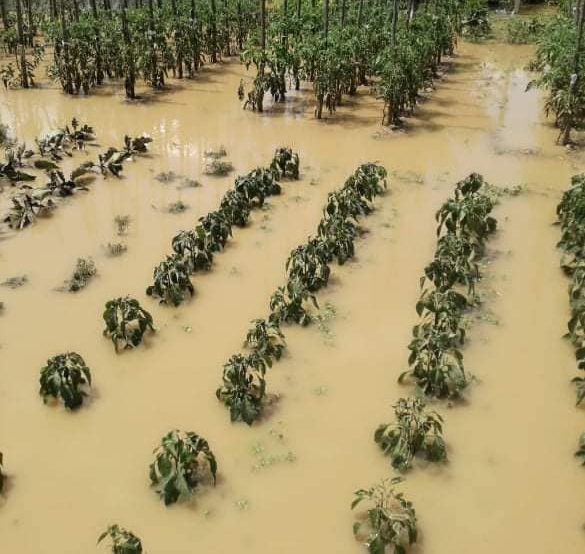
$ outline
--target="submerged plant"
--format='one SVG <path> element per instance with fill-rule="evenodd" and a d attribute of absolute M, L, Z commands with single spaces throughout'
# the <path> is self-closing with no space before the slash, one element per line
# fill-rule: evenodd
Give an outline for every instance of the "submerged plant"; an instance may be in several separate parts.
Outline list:
<path fill-rule="evenodd" d="M 297 153 L 293 152 L 291 148 L 285 147 L 277 148 L 270 165 L 270 169 L 281 177 L 288 177 L 292 179 L 299 179 L 299 157 Z"/>
<path fill-rule="evenodd" d="M 117 257 L 122 255 L 127 252 L 127 245 L 121 242 L 117 243 L 109 243 L 105 247 L 106 253 L 108 257 Z"/>
<path fill-rule="evenodd" d="M 322 242 L 317 239 L 313 239 L 302 245 L 294 249 L 289 256 L 286 263 L 286 269 L 288 273 L 288 279 L 300 282 L 309 291 L 313 292 L 327 285 L 330 275 L 330 269 L 328 263 L 330 259 L 330 253 Z"/>
<path fill-rule="evenodd" d="M 116 226 L 118 236 L 122 236 L 126 234 L 129 228 L 130 222 L 131 220 L 129 215 L 118 215 L 114 218 L 114 222 Z"/>
<path fill-rule="evenodd" d="M 250 205 L 247 198 L 243 193 L 236 190 L 228 190 L 223 197 L 221 201 L 219 211 L 222 212 L 231 225 L 235 225 L 239 227 L 245 227 L 248 221 L 250 213 Z"/>
<path fill-rule="evenodd" d="M 395 478 L 390 480 L 384 480 L 380 483 L 368 489 L 360 489 L 354 493 L 355 498 L 351 505 L 352 510 L 366 502 L 367 507 L 367 516 L 365 520 L 356 522 L 353 527 L 354 535 L 358 536 L 365 532 L 365 544 L 370 554 L 384 554 L 390 548 L 391 554 L 405 554 L 407 547 L 417 542 L 417 535 L 416 514 L 411 502 L 407 501 L 401 493 L 395 491 L 395 485 L 401 482 L 402 478 Z"/>
<path fill-rule="evenodd" d="M 195 433 L 172 430 L 161 439 L 161 445 L 154 450 L 155 457 L 154 461 L 150 466 L 150 475 L 151 485 L 159 495 L 166 505 L 190 499 L 194 492 L 205 476 L 206 472 L 210 472 L 214 486 L 216 482 L 217 464 L 215 457 L 206 440 Z"/>
<path fill-rule="evenodd" d="M 213 256 L 212 245 L 207 239 L 207 234 L 201 226 L 198 230 L 180 231 L 172 240 L 172 247 L 174 251 L 185 260 L 191 272 L 210 269 L 213 261 Z"/>
<path fill-rule="evenodd" d="M 5 476 L 3 472 L 3 454 L 4 453 L 0 452 L 0 493 L 3 491 Z"/>
<path fill-rule="evenodd" d="M 113 342 L 116 352 L 118 351 L 119 342 L 123 344 L 125 349 L 129 349 L 134 348 L 141 344 L 144 335 L 147 330 L 154 331 L 153 320 L 149 312 L 143 309 L 137 300 L 127 296 L 114 299 L 106 303 L 103 316 L 106 326 L 103 332 L 104 336 L 109 336 Z"/>
<path fill-rule="evenodd" d="M 423 400 L 416 398 L 401 398 L 393 407 L 396 419 L 394 423 L 380 425 L 375 432 L 374 440 L 390 458 L 392 467 L 400 471 L 405 471 L 410 467 L 412 459 L 419 453 L 425 456 L 430 461 L 438 462 L 446 460 L 446 449 L 442 434 L 442 425 L 443 421 L 440 415 L 435 412 L 428 412 L 424 410 L 425 404 Z"/>
<path fill-rule="evenodd" d="M 189 276 L 189 269 L 187 265 L 179 255 L 169 256 L 156 267 L 153 274 L 154 284 L 146 288 L 146 295 L 160 298 L 160 303 L 170 304 L 177 306 L 183 302 L 187 297 L 194 295 L 194 289 Z"/>
<path fill-rule="evenodd" d="M 88 258 L 88 259 L 79 258 L 76 263 L 76 267 L 70 279 L 65 284 L 65 289 L 69 292 L 76 292 L 86 287 L 89 283 L 97 274 L 97 270 L 92 259 Z"/>
<path fill-rule="evenodd" d="M 81 406 L 84 398 L 87 394 L 87 390 L 91 387 L 91 374 L 89 369 L 80 355 L 74 352 L 68 352 L 70 353 L 60 354 L 48 360 L 47 365 L 41 369 L 40 382 L 40 393 L 46 403 L 48 397 L 62 400 L 66 408 L 72 410 Z"/>
<path fill-rule="evenodd" d="M 259 206 L 262 206 L 266 197 L 281 194 L 281 187 L 278 182 L 278 175 L 274 173 L 271 169 L 261 168 L 256 168 L 245 175 L 237 177 L 234 186 L 235 190 L 243 194 L 251 205 L 255 204 Z"/>
<path fill-rule="evenodd" d="M 273 358 L 278 361 L 281 358 L 286 346 L 284 335 L 277 324 L 269 322 L 264 319 L 257 319 L 252 321 L 253 325 L 249 330 L 246 337 L 245 345 L 256 353 L 270 365 Z"/>
<path fill-rule="evenodd" d="M 217 398 L 229 407 L 231 422 L 242 421 L 250 426 L 262 412 L 266 388 L 265 377 L 266 361 L 257 354 L 257 352 L 246 356 L 239 354 L 233 355 L 224 366 L 223 375 L 223 385 L 215 391 Z"/>
<path fill-rule="evenodd" d="M 224 161 L 217 158 L 212 158 L 207 161 L 204 168 L 203 173 L 207 175 L 220 176 L 224 176 L 228 174 L 233 171 L 233 164 L 228 161 Z"/>
<path fill-rule="evenodd" d="M 5 216 L 3 221 L 7 223 L 11 229 L 21 230 L 28 225 L 35 223 L 37 218 L 48 214 L 55 206 L 51 197 L 51 190 L 41 189 L 19 193 L 11 198 L 12 205 L 9 213 Z"/>
<path fill-rule="evenodd" d="M 196 231 L 199 236 L 205 235 L 206 241 L 212 251 L 216 252 L 223 249 L 227 241 L 232 235 L 231 222 L 222 210 L 218 210 L 207 213 L 209 214 L 200 218 Z"/>
<path fill-rule="evenodd" d="M 318 309 L 319 307 L 315 296 L 301 283 L 295 280 L 288 280 L 286 287 L 278 287 L 270 299 L 270 308 L 271 312 L 269 318 L 270 322 L 277 325 L 281 323 L 296 323 L 306 327 L 312 320 L 312 316 L 305 308 L 305 304 L 311 302 Z"/>
<path fill-rule="evenodd" d="M 353 175 L 348 178 L 345 183 L 344 188 L 348 188 L 353 190 L 358 193 L 360 197 L 364 198 L 371 201 L 377 196 L 383 194 L 387 187 L 386 177 L 388 173 L 384 167 L 374 163 L 366 163 L 360 165 L 356 170 Z"/>
<path fill-rule="evenodd" d="M 326 250 L 330 253 L 331 257 L 337 259 L 338 264 L 342 265 L 348 260 L 353 258 L 355 252 L 354 241 L 357 235 L 357 228 L 355 223 L 337 214 L 332 216 L 324 217 L 321 220 L 318 227 L 318 235 Z"/>
<path fill-rule="evenodd" d="M 110 539 L 111 543 L 111 550 L 112 554 L 143 554 L 143 549 L 141 540 L 131 532 L 117 525 L 110 525 L 99 537 L 97 543 L 101 543 L 106 537 Z"/>

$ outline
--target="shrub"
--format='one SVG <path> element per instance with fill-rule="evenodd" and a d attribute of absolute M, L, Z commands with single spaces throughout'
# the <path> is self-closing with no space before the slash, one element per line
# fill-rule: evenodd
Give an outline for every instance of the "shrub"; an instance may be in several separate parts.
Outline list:
<path fill-rule="evenodd" d="M 374 433 L 374 440 L 390 458 L 392 467 L 400 471 L 404 471 L 408 469 L 414 456 L 420 453 L 425 456 L 428 460 L 437 462 L 446 460 L 446 449 L 442 434 L 442 425 L 443 421 L 440 415 L 435 412 L 428 412 L 424 410 L 426 404 L 421 399 L 413 398 L 401 399 L 393 406 L 396 420 L 393 424 L 381 424 Z"/>
<path fill-rule="evenodd" d="M 62 400 L 66 408 L 72 410 L 81 406 L 83 402 L 83 398 L 87 396 L 87 391 L 91 386 L 91 374 L 82 357 L 73 351 L 65 354 L 60 354 L 48 360 L 47 365 L 41 369 L 40 382 L 40 393 L 46 403 L 48 397 Z"/>
<path fill-rule="evenodd" d="M 249 330 L 246 337 L 245 345 L 256 353 L 270 365 L 273 358 L 278 361 L 281 357 L 286 347 L 284 336 L 278 325 L 273 323 L 268 322 L 264 319 L 257 319 L 252 321 L 253 325 Z"/>
<path fill-rule="evenodd" d="M 247 225 L 250 213 L 250 205 L 244 193 L 233 190 L 228 190 L 224 195 L 221 201 L 219 211 L 223 214 L 230 225 L 235 225 L 239 227 L 243 227 Z"/>
<path fill-rule="evenodd" d="M 160 299 L 160 303 L 170 304 L 177 306 L 183 302 L 187 297 L 194 295 L 194 289 L 189 276 L 189 268 L 179 255 L 169 256 L 156 267 L 153 274 L 154 284 L 150 286 L 146 289 L 146 294 Z"/>
<path fill-rule="evenodd" d="M 354 523 L 353 531 L 356 536 L 360 535 L 364 530 L 367 534 L 365 544 L 371 554 L 384 554 L 389 546 L 391 554 L 405 554 L 407 547 L 417 542 L 417 528 L 415 511 L 411 503 L 405 499 L 402 493 L 397 493 L 394 486 L 403 479 L 395 478 L 390 481 L 386 480 L 368 489 L 362 489 L 355 492 L 355 498 L 350 507 L 353 509 L 365 502 L 367 506 L 367 519 Z"/>
<path fill-rule="evenodd" d="M 155 457 L 154 461 L 150 466 L 150 475 L 151 485 L 159 495 L 166 505 L 190 499 L 205 475 L 206 469 L 210 472 L 214 486 L 216 482 L 217 464 L 215 457 L 206 440 L 195 433 L 172 430 L 161 439 L 161 445 L 154 450 Z"/>
<path fill-rule="evenodd" d="M 288 280 L 286 287 L 278 287 L 270 300 L 270 312 L 269 321 L 274 324 L 289 323 L 293 322 L 305 326 L 309 324 L 312 320 L 311 315 L 305 310 L 305 304 L 311 302 L 318 309 L 319 307 L 315 296 L 301 283 L 295 280 Z"/>
<path fill-rule="evenodd" d="M 213 261 L 213 257 L 212 246 L 207 239 L 207 234 L 201 225 L 197 230 L 181 231 L 172 239 L 172 248 L 187 264 L 190 272 L 210 269 Z"/>
<path fill-rule="evenodd" d="M 106 326 L 103 332 L 104 336 L 109 336 L 113 343 L 117 353 L 119 342 L 123 344 L 125 349 L 129 349 L 137 347 L 142 341 L 144 334 L 149 329 L 154 332 L 152 315 L 142 308 L 137 300 L 127 296 L 114 299 L 106 303 L 103 316 Z"/>
<path fill-rule="evenodd" d="M 288 273 L 288 279 L 297 281 L 303 285 L 309 291 L 313 292 L 327 285 L 330 275 L 330 269 L 328 263 L 330 259 L 330 253 L 319 240 L 311 240 L 307 244 L 299 246 L 292 251 L 286 263 L 286 269 Z"/>
<path fill-rule="evenodd" d="M 69 292 L 76 292 L 86 287 L 89 283 L 97 274 L 97 270 L 93 261 L 89 258 L 87 259 L 79 258 L 76 263 L 76 267 L 70 279 L 65 282 L 65 289 Z"/>
<path fill-rule="evenodd" d="M 233 355 L 224 366 L 223 375 L 223 385 L 216 390 L 216 395 L 230 410 L 230 418 L 232 422 L 243 421 L 250 426 L 262 412 L 266 388 L 265 377 L 266 361 L 257 354 L 253 354 L 246 356 L 239 354 Z"/>
<path fill-rule="evenodd" d="M 117 525 L 111 525 L 99 536 L 97 543 L 101 543 L 107 536 L 111 541 L 111 550 L 112 554 L 142 554 L 143 550 L 141 540 L 131 532 Z"/>

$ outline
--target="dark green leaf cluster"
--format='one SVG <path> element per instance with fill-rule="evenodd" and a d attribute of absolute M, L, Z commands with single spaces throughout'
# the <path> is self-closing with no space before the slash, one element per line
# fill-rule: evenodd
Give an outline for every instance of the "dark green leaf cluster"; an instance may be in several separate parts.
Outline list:
<path fill-rule="evenodd" d="M 566 337 L 570 339 L 575 348 L 575 355 L 579 370 L 585 370 L 585 174 L 572 176 L 570 188 L 565 191 L 556 211 L 561 230 L 561 238 L 557 245 L 563 252 L 561 266 L 564 271 L 571 279 L 569 290 L 569 298 L 571 313 Z M 577 392 L 577 405 L 585 399 L 585 377 L 575 377 L 572 381 L 576 384 Z"/>
<path fill-rule="evenodd" d="M 40 380 L 40 393 L 46 403 L 48 397 L 62 400 L 66 408 L 73 410 L 81 406 L 91 384 L 91 376 L 90 371 L 82 357 L 78 354 L 73 352 L 60 354 L 48 360 L 47 365 L 41 369 Z"/>
<path fill-rule="evenodd" d="M 123 528 L 116 524 L 108 527 L 99 537 L 97 543 L 101 543 L 105 538 L 109 538 L 111 542 L 111 550 L 112 554 L 143 554 L 143 549 L 141 540 L 131 532 Z"/>
<path fill-rule="evenodd" d="M 149 329 L 154 332 L 153 319 L 149 312 L 143 309 L 137 300 L 127 296 L 111 300 L 106 303 L 103 317 L 106 327 L 103 332 L 104 336 L 109 336 L 111 339 L 117 353 L 120 342 L 123 344 L 125 349 L 129 349 L 134 348 L 141 344 L 144 334 Z"/>
<path fill-rule="evenodd" d="M 262 412 L 264 399 L 266 391 L 265 372 L 270 359 L 262 356 L 255 351 L 248 355 L 237 354 L 232 356 L 224 366 L 222 379 L 223 385 L 216 392 L 216 397 L 229 408 L 231 422 L 242 421 L 250 426 Z"/>
<path fill-rule="evenodd" d="M 435 462 L 445 461 L 447 457 L 445 444 L 442 434 L 443 418 L 435 412 L 426 411 L 424 401 L 417 398 L 402 398 L 393 406 L 395 417 L 395 422 L 381 425 L 376 429 L 374 436 L 375 441 L 390 459 L 392 467 L 400 471 L 405 471 L 409 468 L 414 457 L 419 454 L 424 456 L 427 460 Z"/>
<path fill-rule="evenodd" d="M 184 290 L 194 292 L 189 275 L 195 272 L 209 270 L 213 263 L 214 254 L 223 250 L 232 234 L 232 226 L 244 227 L 248 222 L 251 210 L 262 205 L 267 196 L 280 194 L 279 173 L 269 168 L 257 168 L 247 174 L 236 178 L 233 189 L 227 191 L 221 199 L 219 208 L 200 218 L 194 229 L 180 231 L 172 240 L 172 247 L 174 254 L 161 263 L 155 271 L 155 282 L 157 274 L 162 277 L 171 265 L 180 267 L 182 273 L 181 280 Z M 148 287 L 147 294 L 157 296 L 164 302 L 178 305 L 185 298 L 174 295 L 162 294 L 169 287 L 157 286 L 156 281 L 153 286 Z M 297 160 L 299 155 L 294 154 Z"/>
<path fill-rule="evenodd" d="M 442 398 L 457 398 L 467 386 L 468 379 L 464 369 L 462 347 L 465 337 L 465 332 L 462 319 L 465 312 L 475 299 L 475 285 L 480 277 L 477 261 L 484 253 L 485 242 L 495 231 L 497 224 L 491 214 L 494 204 L 483 190 L 485 184 L 482 176 L 474 173 L 457 184 L 454 197 L 446 201 L 436 214 L 438 239 L 434 259 L 425 269 L 425 274 L 421 280 L 422 294 L 415 308 L 422 321 L 413 328 L 413 337 L 409 345 L 409 369 L 400 375 L 399 382 L 411 376 L 421 391 L 427 396 Z M 456 289 L 464 287 L 468 297 Z M 431 284 L 431 288 L 424 288 L 427 282 Z"/>
<path fill-rule="evenodd" d="M 252 321 L 252 326 L 248 331 L 244 345 L 255 353 L 261 358 L 265 360 L 267 365 L 271 367 L 273 360 L 280 360 L 286 347 L 285 338 L 278 324 L 261 319 L 256 319 Z"/>
<path fill-rule="evenodd" d="M 270 169 L 274 172 L 278 174 L 280 178 L 287 178 L 298 180 L 299 178 L 299 158 L 298 154 L 293 152 L 291 148 L 285 147 L 281 147 L 276 149 L 274 156 L 270 165 Z"/>
<path fill-rule="evenodd" d="M 154 269 L 153 278 L 154 284 L 146 288 L 146 294 L 160 299 L 160 303 L 170 304 L 174 306 L 178 306 L 188 297 L 194 296 L 194 288 L 191 281 L 189 268 L 181 256 L 175 254 L 166 258 Z"/>
<path fill-rule="evenodd" d="M 417 522 L 415 510 L 411 502 L 405 499 L 402 493 L 396 492 L 395 485 L 400 482 L 402 478 L 395 478 L 390 480 L 384 480 L 380 483 L 368 489 L 361 489 L 353 493 L 355 497 L 351 505 L 352 510 L 366 503 L 367 509 L 365 520 L 354 523 L 353 530 L 357 538 L 365 535 L 365 544 L 370 554 L 384 554 L 388 552 L 395 554 L 406 554 L 406 548 L 417 542 Z"/>
<path fill-rule="evenodd" d="M 214 486 L 216 482 L 217 464 L 215 457 L 206 440 L 195 433 L 176 430 L 172 430 L 162 438 L 160 446 L 154 450 L 155 458 L 150 467 L 150 475 L 151 485 L 166 505 L 181 501 L 189 500 L 208 472 L 211 476 Z"/>

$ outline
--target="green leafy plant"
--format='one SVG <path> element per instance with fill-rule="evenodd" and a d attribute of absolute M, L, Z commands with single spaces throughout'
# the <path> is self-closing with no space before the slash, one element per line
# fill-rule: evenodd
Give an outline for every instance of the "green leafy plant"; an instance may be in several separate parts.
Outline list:
<path fill-rule="evenodd" d="M 160 303 L 170 304 L 177 306 L 183 302 L 188 296 L 194 295 L 194 289 L 189 276 L 189 267 L 179 255 L 169 256 L 154 269 L 153 278 L 154 284 L 146 288 L 146 295 L 160 298 Z"/>
<path fill-rule="evenodd" d="M 352 510 L 364 504 L 368 505 L 365 520 L 356 522 L 353 527 L 354 535 L 359 536 L 365 532 L 365 544 L 371 554 L 384 554 L 390 548 L 391 554 L 405 554 L 406 548 L 417 542 L 417 523 L 415 511 L 411 503 L 405 499 L 402 493 L 396 492 L 395 485 L 401 482 L 402 478 L 396 478 L 384 481 L 368 489 L 360 489 L 354 493 L 355 497 L 351 505 Z"/>
<path fill-rule="evenodd" d="M 195 230 L 181 231 L 172 239 L 172 248 L 187 264 L 190 272 L 206 270 L 210 270 L 213 260 L 212 242 L 208 240 L 208 236 L 203 227 L 199 227 Z"/>
<path fill-rule="evenodd" d="M 328 263 L 330 259 L 330 253 L 319 240 L 314 240 L 307 241 L 307 244 L 301 245 L 294 249 L 289 256 L 286 263 L 286 268 L 289 280 L 297 281 L 303 285 L 308 291 L 313 292 L 327 285 L 330 275 L 330 269 Z"/>
<path fill-rule="evenodd" d="M 228 174 L 233 171 L 233 165 L 231 162 L 218 159 L 219 158 L 212 158 L 209 160 L 207 160 L 204 168 L 203 173 L 207 175 L 220 176 L 224 176 Z"/>
<path fill-rule="evenodd" d="M 281 147 L 276 150 L 271 163 L 270 168 L 272 171 L 279 175 L 280 178 L 287 177 L 294 179 L 299 179 L 299 157 L 297 153 L 293 152 L 291 148 L 285 147 Z"/>
<path fill-rule="evenodd" d="M 245 345 L 260 356 L 270 366 L 273 359 L 278 360 L 281 358 L 286 347 L 285 338 L 279 326 L 264 319 L 257 319 L 252 321 L 252 326 L 249 330 L 246 337 Z"/>
<path fill-rule="evenodd" d="M 212 251 L 216 252 L 222 250 L 230 237 L 232 236 L 231 222 L 226 215 L 224 211 L 218 210 L 209 213 L 205 216 L 199 218 L 199 223 L 196 230 L 199 236 L 205 235 L 206 241 Z"/>
<path fill-rule="evenodd" d="M 109 336 L 113 342 L 116 352 L 118 351 L 119 342 L 123 344 L 125 349 L 129 349 L 134 348 L 141 344 L 143 337 L 147 330 L 154 331 L 153 320 L 149 312 L 143 309 L 137 300 L 127 296 L 111 300 L 106 303 L 103 317 L 106 327 L 103 332 L 104 336 Z"/>
<path fill-rule="evenodd" d="M 48 397 L 62 400 L 66 408 L 73 410 L 81 406 L 84 398 L 87 396 L 87 391 L 91 386 L 91 375 L 90 370 L 81 356 L 74 352 L 60 354 L 48 360 L 47 365 L 41 369 L 40 380 L 40 393 L 46 403 Z"/>
<path fill-rule="evenodd" d="M 342 265 L 348 260 L 354 257 L 355 251 L 354 241 L 358 233 L 357 228 L 354 222 L 345 218 L 338 214 L 334 214 L 336 215 L 323 217 L 320 222 L 318 228 L 318 236 L 324 246 L 325 250 Z"/>
<path fill-rule="evenodd" d="M 155 458 L 150 467 L 150 475 L 151 485 L 166 505 L 181 501 L 189 500 L 199 485 L 205 477 L 206 471 L 210 474 L 215 486 L 217 471 L 217 464 L 215 456 L 205 439 L 193 432 L 185 432 L 177 430 L 172 430 L 162 438 L 160 446 L 154 450 Z"/>
<path fill-rule="evenodd" d="M 223 213 L 228 222 L 239 227 L 245 227 L 248 221 L 250 213 L 250 206 L 247 197 L 243 193 L 236 190 L 228 190 L 224 195 L 221 201 L 219 210 Z"/>
<path fill-rule="evenodd" d="M 263 168 L 256 168 L 245 175 L 237 177 L 234 186 L 235 190 L 245 195 L 250 205 L 255 205 L 262 206 L 266 197 L 274 195 L 279 195 L 281 192 L 281 187 L 278 182 L 278 174 L 275 174 L 272 170 Z"/>
<path fill-rule="evenodd" d="M 97 543 L 101 543 L 104 539 L 109 538 L 111 542 L 111 550 L 112 554 L 143 554 L 143 549 L 141 540 L 131 532 L 117 525 L 110 525 L 99 537 Z"/>
<path fill-rule="evenodd" d="M 312 320 L 312 316 L 305 308 L 306 303 L 311 303 L 318 309 L 319 307 L 315 296 L 301 283 L 295 280 L 288 280 L 286 287 L 278 287 L 270 300 L 270 312 L 269 321 L 277 326 L 283 323 L 296 323 L 306 327 Z"/>
<path fill-rule="evenodd" d="M 4 218 L 4 222 L 8 223 L 9 227 L 13 229 L 20 230 L 35 223 L 38 217 L 46 216 L 56 206 L 51 198 L 51 191 L 44 189 L 34 189 L 29 192 L 23 192 L 16 195 L 11 198 L 12 207 L 9 212 Z"/>
<path fill-rule="evenodd" d="M 265 378 L 266 360 L 255 353 L 246 356 L 239 354 L 233 355 L 224 366 L 223 375 L 223 385 L 216 392 L 216 397 L 229 408 L 231 422 L 242 421 L 250 425 L 257 419 L 262 412 L 266 388 Z"/>
<path fill-rule="evenodd" d="M 390 458 L 392 467 L 400 471 L 405 471 L 409 468 L 414 457 L 418 454 L 422 454 L 427 459 L 434 462 L 445 461 L 447 456 L 445 443 L 442 434 L 443 421 L 440 415 L 435 412 L 425 411 L 425 404 L 423 400 L 416 398 L 402 398 L 393 406 L 396 422 L 389 424 L 382 424 L 375 431 L 374 440 Z"/>

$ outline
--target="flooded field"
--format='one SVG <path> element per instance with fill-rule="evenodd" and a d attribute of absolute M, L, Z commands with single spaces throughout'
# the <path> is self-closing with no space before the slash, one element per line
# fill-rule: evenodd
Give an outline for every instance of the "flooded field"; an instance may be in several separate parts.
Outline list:
<path fill-rule="evenodd" d="M 469 333 L 465 367 L 476 377 L 462 405 L 435 404 L 444 417 L 449 460 L 445 465 L 415 465 L 402 488 L 417 510 L 422 537 L 413 552 L 429 554 L 508 553 L 575 554 L 585 549 L 583 488 L 585 475 L 573 455 L 585 418 L 574 406 L 574 355 L 562 338 L 568 317 L 567 282 L 560 271 L 555 207 L 572 174 L 583 169 L 583 155 L 554 145 L 557 131 L 543 119 L 539 92 L 524 92 L 530 76 L 524 69 L 533 47 L 464 43 L 435 90 L 408 121 L 407 132 L 386 133 L 380 125 L 381 105 L 364 91 L 322 122 L 313 119 L 312 92 L 303 90 L 261 115 L 242 110 L 235 91 L 245 69 L 235 62 L 204 70 L 195 81 L 173 82 L 170 90 L 134 104 L 124 101 L 122 89 L 71 99 L 45 82 L 43 88 L 0 93 L 0 119 L 20 141 L 33 138 L 75 117 L 94 126 L 100 146 L 87 149 L 90 157 L 130 135 L 147 133 L 154 138 L 148 155 L 126 164 L 122 180 L 97 178 L 89 191 L 64 202 L 51 217 L 18 234 L 6 231 L 0 243 L 0 280 L 25 273 L 29 283 L 17 289 L 0 288 L 5 309 L 0 321 L 0 444 L 9 481 L 0 503 L 0 551 L 20 554 L 93 552 L 98 534 L 110 523 L 120 523 L 140 536 L 148 553 L 358 554 L 365 549 L 352 535 L 351 493 L 393 473 L 372 437 L 377 424 L 392 420 L 391 404 L 414 389 L 396 383 L 406 366 L 420 278 L 436 247 L 434 211 L 452 194 L 455 183 L 474 170 L 499 187 L 523 186 L 519 196 L 504 197 L 496 209 L 500 227 L 491 245 L 480 293 L 489 299 Z M 286 328 L 288 353 L 268 374 L 268 390 L 278 397 L 259 425 L 230 424 L 226 408 L 215 399 L 223 363 L 240 348 L 251 319 L 266 316 L 270 294 L 284 282 L 288 252 L 315 231 L 327 193 L 342 185 L 359 163 L 376 160 L 389 171 L 389 193 L 376 202 L 377 210 L 362 223 L 370 231 L 358 241 L 356 259 L 342 267 L 334 265 L 331 285 L 317 294 L 324 315 L 320 325 Z M 154 267 L 170 250 L 171 237 L 217 206 L 236 175 L 268 163 L 276 146 L 289 145 L 301 156 L 301 181 L 285 183 L 283 195 L 269 199 L 266 209 L 254 211 L 248 228 L 238 229 L 209 274 L 194 276 L 195 298 L 177 308 L 164 307 L 145 295 Z M 165 508 L 148 484 L 148 466 L 161 436 L 172 428 L 196 431 L 208 439 L 219 463 L 218 487 L 206 489 L 190 504 Z M 44 405 L 38 395 L 38 371 L 55 353 L 77 350 L 93 371 L 94 389 L 90 403 L 76 413 Z M 116 355 L 109 340 L 102 337 L 104 302 L 129 293 L 152 313 L 157 330 L 144 347 Z M 77 295 L 57 291 L 80 257 L 93 257 L 98 277 Z M 221 178 L 202 175 L 204 150 L 224 144 L 235 173 Z M 126 255 L 108 259 L 104 246 L 117 240 L 114 217 L 130 216 Z M 184 188 L 155 180 L 157 173 L 170 171 L 201 181 L 202 187 Z M 181 214 L 166 213 L 165 206 L 180 199 L 190 208 Z"/>

